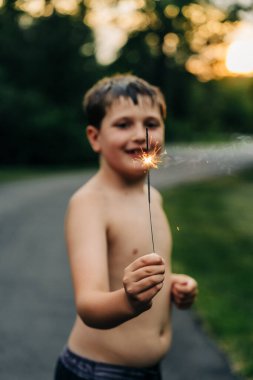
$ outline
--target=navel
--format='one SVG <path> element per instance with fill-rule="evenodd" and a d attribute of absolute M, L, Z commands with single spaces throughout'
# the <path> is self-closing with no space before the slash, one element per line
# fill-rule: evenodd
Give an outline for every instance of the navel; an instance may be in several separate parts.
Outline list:
<path fill-rule="evenodd" d="M 162 337 L 163 337 L 163 336 L 165 332 L 165 331 L 163 327 L 160 329 L 159 336 Z"/>

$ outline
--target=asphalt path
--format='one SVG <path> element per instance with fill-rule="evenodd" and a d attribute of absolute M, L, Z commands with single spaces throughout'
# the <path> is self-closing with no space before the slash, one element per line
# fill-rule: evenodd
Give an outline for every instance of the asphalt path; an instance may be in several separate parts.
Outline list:
<path fill-rule="evenodd" d="M 93 172 L 85 170 L 83 172 L 61 175 L 49 176 L 37 179 L 1 184 L 0 189 L 0 300 L 0 380 L 49 380 L 53 378 L 53 371 L 56 359 L 65 342 L 75 317 L 72 288 L 64 241 L 63 222 L 67 202 L 72 193 L 92 176 Z M 175 309 L 173 315 L 174 338 L 172 348 L 163 361 L 164 380 L 232 380 L 237 379 L 231 372 L 227 358 L 205 334 L 198 319 L 192 311 L 179 311 Z M 170 147 L 162 168 L 151 173 L 151 182 L 159 188 L 178 185 L 187 182 L 216 175 L 231 175 L 236 170 L 253 164 L 253 145 L 251 141 L 243 140 L 236 143 L 217 147 Z"/>

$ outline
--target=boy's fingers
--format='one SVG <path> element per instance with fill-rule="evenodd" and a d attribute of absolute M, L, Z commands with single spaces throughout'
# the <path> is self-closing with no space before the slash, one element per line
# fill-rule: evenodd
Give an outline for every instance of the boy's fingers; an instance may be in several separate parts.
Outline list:
<path fill-rule="evenodd" d="M 173 296 L 173 300 L 176 302 L 181 303 L 186 303 L 191 302 L 191 303 L 195 300 L 196 296 L 197 295 L 185 295 L 179 294 L 181 295 L 175 294 L 171 295 Z"/>
<path fill-rule="evenodd" d="M 179 309 L 186 309 L 192 306 L 196 297 L 198 290 L 197 282 L 193 279 L 188 277 L 188 278 L 181 276 L 181 278 L 174 282 L 173 282 L 171 291 L 172 293 L 174 303 L 176 304 Z"/>
<path fill-rule="evenodd" d="M 173 288 L 177 290 L 178 291 L 186 293 L 191 293 L 197 291 L 197 283 L 193 280 L 188 280 L 190 281 L 181 282 L 177 282 L 173 284 Z"/>
<path fill-rule="evenodd" d="M 188 289 L 182 289 L 184 290 L 177 288 L 179 287 L 173 286 L 172 291 L 171 291 L 174 297 L 177 297 L 182 300 L 184 299 L 188 299 L 192 298 L 194 299 L 198 293 L 198 289 L 197 288 L 193 288 L 190 292 Z"/>
<path fill-rule="evenodd" d="M 150 265 L 139 269 L 135 270 L 131 275 L 132 280 L 136 282 L 141 280 L 147 277 L 155 275 L 162 274 L 162 276 L 165 272 L 165 266 L 163 265 Z"/>
<path fill-rule="evenodd" d="M 160 284 L 163 284 L 164 278 L 164 276 L 160 274 L 152 276 L 148 277 L 147 277 L 137 282 L 134 282 L 130 284 L 126 285 L 126 289 L 128 294 L 134 297 Z"/>
<path fill-rule="evenodd" d="M 192 306 L 196 299 L 196 296 L 185 297 L 185 298 L 180 297 L 173 295 L 173 302 L 178 306 L 176 307 L 183 308 L 187 308 L 191 306 Z"/>
<path fill-rule="evenodd" d="M 185 292 L 173 290 L 175 291 L 172 292 L 174 296 L 179 298 L 181 299 L 185 299 L 192 298 L 196 297 L 197 293 L 197 291 L 195 290 L 191 292 Z"/>
<path fill-rule="evenodd" d="M 195 300 L 195 296 L 186 296 L 188 297 L 176 296 L 174 294 L 174 300 L 175 300 L 180 303 L 191 302 L 191 303 Z"/>
<path fill-rule="evenodd" d="M 138 300 L 141 302 L 151 302 L 151 301 L 162 288 L 163 284 L 161 283 L 153 287 L 142 292 L 138 295 Z"/>
<path fill-rule="evenodd" d="M 133 271 L 137 270 L 140 268 L 151 265 L 157 265 L 164 264 L 164 261 L 162 257 L 154 253 L 152 253 L 140 257 L 131 263 L 126 269 Z"/>

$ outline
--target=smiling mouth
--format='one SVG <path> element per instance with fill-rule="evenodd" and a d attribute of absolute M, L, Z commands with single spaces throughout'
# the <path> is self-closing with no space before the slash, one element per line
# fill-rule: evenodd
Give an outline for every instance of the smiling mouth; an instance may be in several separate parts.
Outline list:
<path fill-rule="evenodd" d="M 133 149 L 127 149 L 126 152 L 127 154 L 134 155 L 140 155 L 147 152 L 147 150 L 145 149 L 140 148 L 137 148 Z"/>

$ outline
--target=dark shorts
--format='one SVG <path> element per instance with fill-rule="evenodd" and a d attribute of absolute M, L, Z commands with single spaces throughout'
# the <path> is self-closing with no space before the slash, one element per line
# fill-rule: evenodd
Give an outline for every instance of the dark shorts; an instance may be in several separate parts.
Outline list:
<path fill-rule="evenodd" d="M 114 365 L 93 361 L 80 356 L 72 352 L 67 348 L 65 348 L 59 359 L 56 367 L 54 380 L 77 380 L 81 379 L 86 380 L 161 380 L 159 364 L 153 367 L 144 368 L 126 367 L 128 366 Z"/>

